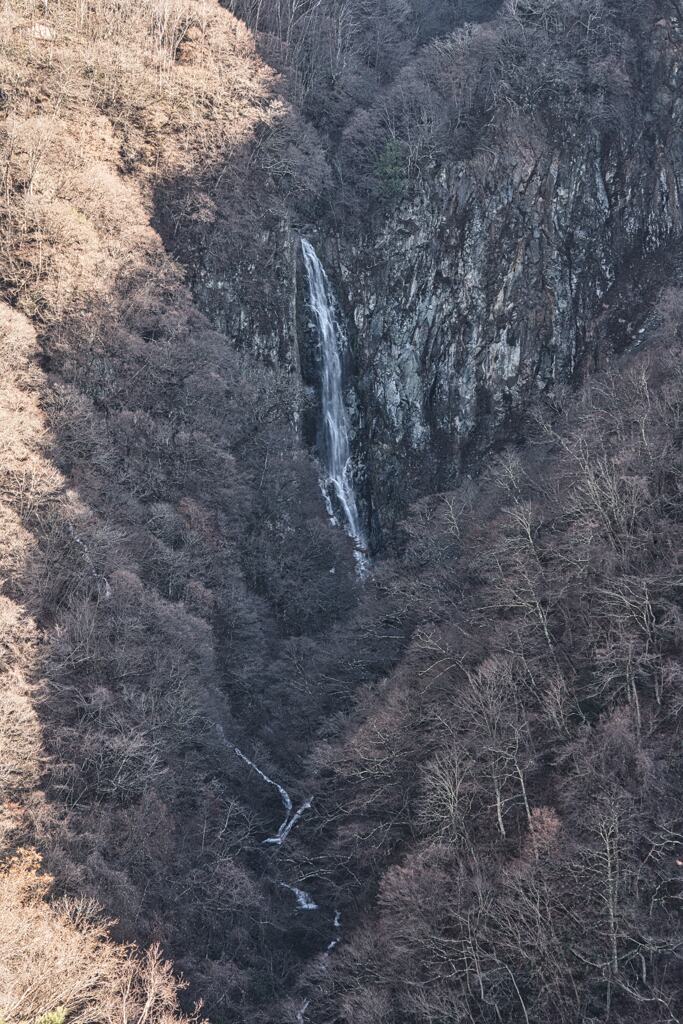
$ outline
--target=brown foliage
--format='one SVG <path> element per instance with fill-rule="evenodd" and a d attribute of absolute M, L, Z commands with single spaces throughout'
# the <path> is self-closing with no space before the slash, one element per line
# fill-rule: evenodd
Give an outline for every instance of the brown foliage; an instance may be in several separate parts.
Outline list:
<path fill-rule="evenodd" d="M 240 354 L 200 316 L 152 221 L 161 195 L 168 237 L 226 218 L 236 239 L 255 239 L 264 221 L 247 202 L 256 181 L 265 216 L 289 200 L 307 211 L 330 179 L 321 143 L 284 102 L 244 27 L 218 5 L 190 0 L 81 4 L 67 2 L 46 9 L 39 33 L 30 4 L 7 7 L 1 27 L 4 121 L 1 131 L 0 276 L 11 304 L 0 307 L 0 694 L 1 830 L 8 858 L 0 879 L 0 1012 L 13 1024 L 64 1006 L 74 1022 L 178 1020 L 177 985 L 157 943 L 181 962 L 219 1020 L 278 1020 L 281 996 L 307 957 L 315 990 L 309 1013 L 329 1021 L 552 1020 L 672 1021 L 675 1015 L 673 914 L 679 890 L 673 867 L 681 840 L 672 749 L 679 710 L 680 382 L 667 355 L 600 379 L 562 423 L 540 428 L 524 457 L 507 458 L 479 485 L 423 501 L 411 512 L 403 561 L 380 568 L 360 607 L 347 544 L 324 520 L 313 469 L 292 428 L 302 398 L 295 381 Z M 347 125 L 341 171 L 351 198 L 394 198 L 433 160 L 473 150 L 489 131 L 533 129 L 556 140 L 577 117 L 598 128 L 626 113 L 639 37 L 635 4 L 619 22 L 614 5 L 596 0 L 509 3 L 501 20 L 439 41 L 400 71 L 425 4 L 266 4 L 281 54 L 296 67 L 303 102 L 334 110 L 333 131 Z M 286 863 L 299 878 L 314 874 L 359 925 L 333 960 L 314 961 L 322 942 L 279 904 L 278 871 L 261 842 L 280 810 L 275 794 L 235 761 L 229 741 L 248 739 L 265 768 L 289 784 L 324 719 L 325 738 L 311 760 L 321 789 L 307 846 L 293 833 Z M 422 33 L 421 40 L 490 9 L 472 2 Z M 662 319 L 662 340 L 673 344 L 680 317 L 670 294 Z M 93 904 L 117 919 L 115 944 Z M 368 88 L 378 95 L 370 109 L 356 109 Z M 149 948 L 140 954 L 124 943 L 134 936 Z M 57 881 L 52 890 L 35 846 Z"/>
<path fill-rule="evenodd" d="M 258 132 L 272 134 L 266 149 L 275 174 L 286 177 L 302 156 L 278 122 L 289 115 L 244 26 L 215 3 L 63 4 L 44 13 L 45 32 L 33 33 L 34 8 L 18 3 L 6 8 L 0 27 L 5 118 L 0 133 L 0 275 L 9 304 L 0 308 L 0 531 L 4 539 L 0 559 L 0 741 L 3 850 L 35 843 L 69 901 L 102 903 L 119 940 L 137 939 L 151 950 L 140 957 L 106 939 L 104 926 L 85 920 L 72 928 L 55 898 L 32 906 L 24 926 L 16 909 L 14 875 L 6 877 L 1 1014 L 11 1024 L 64 1004 L 73 1020 L 172 1020 L 176 984 L 155 943 L 179 958 L 226 1018 L 248 998 L 264 1001 L 298 954 L 280 943 L 281 900 L 270 900 L 269 865 L 260 843 L 272 823 L 271 794 L 245 778 L 223 735 L 242 741 L 226 692 L 243 708 L 282 703 L 269 667 L 291 634 L 314 634 L 354 606 L 355 593 L 346 540 L 326 524 L 310 459 L 300 451 L 292 423 L 300 396 L 295 381 L 238 353 L 196 310 L 182 276 L 152 224 L 154 201 L 163 183 L 215 173 L 218 159 L 249 162 Z M 280 964 L 258 990 L 261 949 L 275 934 Z M 29 986 L 36 963 L 41 963 L 40 986 Z M 339 572 L 315 571 L 316 558 Z"/>
<path fill-rule="evenodd" d="M 368 1021 L 578 1021 L 614 1018 L 624 1022 L 677 1020 L 679 993 L 674 979 L 680 954 L 674 921 L 680 886 L 680 765 L 674 751 L 679 742 L 681 487 L 679 420 L 681 387 L 678 351 L 662 347 L 595 381 L 559 422 L 542 421 L 525 452 L 503 458 L 468 496 L 442 496 L 413 518 L 406 565 L 421 572 L 408 588 L 417 622 L 411 655 L 379 691 L 368 693 L 339 743 L 323 749 L 323 763 L 334 767 L 324 799 L 329 863 L 362 908 L 378 889 L 377 914 L 361 920 L 310 1009 L 311 1019 L 355 1020 L 360 1004 Z"/>
<path fill-rule="evenodd" d="M 166 1024 L 189 1020 L 180 1014 L 177 999 L 177 984 L 167 963 L 162 960 L 158 947 L 151 947 L 143 957 L 134 949 L 118 946 L 109 941 L 95 905 L 86 901 L 64 899 L 49 905 L 44 898 L 52 880 L 41 872 L 41 857 L 32 850 L 21 849 L 0 869 L 0 1004 L 6 1024 L 19 1024 L 62 1009 L 68 1019 L 86 1024 L 101 1021 Z"/>

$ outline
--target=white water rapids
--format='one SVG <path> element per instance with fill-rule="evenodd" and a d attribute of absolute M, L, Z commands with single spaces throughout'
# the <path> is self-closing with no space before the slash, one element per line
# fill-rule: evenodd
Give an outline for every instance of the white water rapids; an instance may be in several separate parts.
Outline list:
<path fill-rule="evenodd" d="M 349 420 L 343 396 L 342 353 L 345 340 L 335 312 L 335 301 L 329 280 L 312 245 L 302 237 L 301 244 L 308 281 L 310 307 L 314 315 L 320 340 L 322 361 L 322 440 L 321 445 L 325 473 L 323 492 L 332 518 L 336 519 L 332 496 L 343 512 L 346 530 L 354 542 L 361 572 L 367 560 L 367 542 L 360 520 L 351 474 L 351 454 L 349 434 Z"/>
<path fill-rule="evenodd" d="M 333 924 L 334 929 L 339 930 L 341 927 L 341 913 L 338 909 L 335 912 Z M 326 953 L 331 952 L 339 943 L 339 938 L 334 938 L 336 939 L 331 940 L 327 947 Z"/>
<path fill-rule="evenodd" d="M 281 785 L 270 778 L 236 746 L 233 746 L 234 753 L 259 775 L 264 782 L 274 787 L 279 793 L 285 812 L 285 817 L 276 834 L 263 840 L 263 844 L 282 845 L 292 829 L 298 822 L 306 811 L 312 807 L 312 798 L 307 800 L 293 813 L 293 803 L 287 791 Z"/>
<path fill-rule="evenodd" d="M 292 892 L 296 899 L 297 905 L 300 910 L 307 911 L 315 911 L 319 909 L 318 905 L 307 892 L 284 882 L 279 882 L 280 887 L 284 888 Z"/>

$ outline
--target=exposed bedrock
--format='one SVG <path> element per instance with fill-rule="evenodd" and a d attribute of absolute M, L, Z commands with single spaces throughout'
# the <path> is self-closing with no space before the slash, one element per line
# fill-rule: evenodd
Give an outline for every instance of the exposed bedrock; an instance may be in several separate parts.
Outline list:
<path fill-rule="evenodd" d="M 222 244 L 220 219 L 210 230 L 201 266 L 194 268 L 194 291 L 214 322 L 240 345 L 303 375 L 314 411 L 319 359 L 298 242 L 302 233 L 311 235 L 342 307 L 339 314 L 350 345 L 344 379 L 359 497 L 375 545 L 380 535 L 379 524 L 390 525 L 413 496 L 451 484 L 463 467 L 502 437 L 512 437 L 532 396 L 580 378 L 638 337 L 638 330 L 663 284 L 682 233 L 680 198 L 683 185 L 682 74 L 673 49 L 652 90 L 650 118 L 615 137 L 589 129 L 572 145 L 551 152 L 547 142 L 507 141 L 499 153 L 432 170 L 397 210 L 358 229 L 332 230 L 329 225 L 293 224 L 288 218 L 264 231 L 250 259 Z"/>

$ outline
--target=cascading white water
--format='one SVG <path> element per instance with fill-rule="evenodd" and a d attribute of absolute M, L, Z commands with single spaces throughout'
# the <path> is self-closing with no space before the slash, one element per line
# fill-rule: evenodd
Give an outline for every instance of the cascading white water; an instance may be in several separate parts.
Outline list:
<path fill-rule="evenodd" d="M 288 890 L 294 894 L 299 909 L 303 911 L 315 911 L 319 910 L 319 906 L 306 891 L 286 883 L 280 881 L 279 886 Z"/>
<path fill-rule="evenodd" d="M 285 817 L 276 834 L 263 840 L 264 844 L 282 846 L 294 827 L 300 820 L 306 811 L 311 809 L 313 804 L 313 797 L 303 802 L 299 808 L 294 812 L 291 797 L 284 787 L 267 775 L 234 744 L 229 741 L 221 724 L 215 722 L 215 728 L 222 742 L 239 758 L 246 764 L 267 784 L 275 788 L 279 794 L 285 813 Z"/>
<path fill-rule="evenodd" d="M 264 839 L 262 843 L 282 846 L 293 828 L 300 820 L 306 811 L 312 809 L 313 797 L 303 802 L 296 812 L 290 795 L 282 785 L 268 776 L 260 767 L 243 753 L 239 747 L 229 741 L 221 722 L 215 722 L 215 729 L 222 743 L 226 746 L 258 776 L 263 782 L 277 790 L 285 812 L 285 817 L 275 836 Z M 303 912 L 317 912 L 322 910 L 308 891 L 279 880 L 277 886 L 292 893 L 295 898 L 297 909 Z M 307 998 L 298 1011 L 296 1017 L 298 1024 L 306 1024 L 306 1012 L 310 1002 Z M 337 937 L 330 941 L 321 956 L 324 963 L 341 940 Z M 339 937 L 341 927 L 341 913 L 338 909 L 334 911 L 333 927 Z"/>
<path fill-rule="evenodd" d="M 351 458 L 348 414 L 344 403 L 341 352 L 345 337 L 336 317 L 334 297 L 328 278 L 312 245 L 302 237 L 301 244 L 308 281 L 310 305 L 316 320 L 321 343 L 322 365 L 322 448 L 325 472 L 324 492 L 333 516 L 334 511 L 330 496 L 331 491 L 345 517 L 347 531 L 355 543 L 362 564 L 366 557 L 367 543 L 360 521 L 351 475 Z"/>
<path fill-rule="evenodd" d="M 269 837 L 263 840 L 263 844 L 282 845 L 285 841 L 292 829 L 298 822 L 306 811 L 312 808 L 313 797 L 307 800 L 293 813 L 293 804 L 288 792 L 278 783 L 267 776 L 254 762 L 244 755 L 238 747 L 233 745 L 232 748 L 235 754 L 251 768 L 266 783 L 274 787 L 279 793 L 285 812 L 285 817 L 275 836 Z"/>
<path fill-rule="evenodd" d="M 341 913 L 339 910 L 335 910 L 333 925 L 334 929 L 337 930 L 341 929 Z M 339 943 L 339 938 L 335 938 L 329 942 L 326 952 L 327 956 Z"/>

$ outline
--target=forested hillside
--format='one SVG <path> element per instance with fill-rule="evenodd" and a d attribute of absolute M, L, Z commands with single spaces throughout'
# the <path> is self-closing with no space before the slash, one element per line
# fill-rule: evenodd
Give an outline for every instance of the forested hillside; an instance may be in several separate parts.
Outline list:
<path fill-rule="evenodd" d="M 234 1024 L 675 1023 L 683 1015 L 680 932 L 683 837 L 680 760 L 681 660 L 681 93 L 682 10 L 665 0 L 433 0 L 102 0 L 10 1 L 0 15 L 0 1024 Z M 338 474 L 360 522 L 354 531 L 330 479 L 329 445 L 339 442 L 346 462 Z M 311 253 L 321 294 L 312 294 Z"/>
<path fill-rule="evenodd" d="M 3 846 L 8 852 L 8 913 L 3 918 L 2 1012 L 9 1024 L 64 1005 L 72 1017 L 127 1020 L 135 1006 L 124 976 L 113 1008 L 71 955 L 68 982 L 52 966 L 39 994 L 24 992 L 25 980 L 49 952 L 50 934 L 83 922 L 86 941 L 96 900 L 103 921 L 116 918 L 115 936 L 150 948 L 159 940 L 219 1018 L 234 1017 L 234 1006 L 272 999 L 291 956 L 278 940 L 291 916 L 290 900 L 268 880 L 276 871 L 260 852 L 261 832 L 268 829 L 275 809 L 225 737 L 269 763 L 284 737 L 291 737 L 282 761 L 292 773 L 307 739 L 308 685 L 298 678 L 299 648 L 316 647 L 316 634 L 353 610 L 358 591 L 343 535 L 328 525 L 311 459 L 296 439 L 297 382 L 236 354 L 199 314 L 151 224 L 156 176 L 194 166 L 228 144 L 239 148 L 261 118 L 269 118 L 270 73 L 259 63 L 245 28 L 218 7 L 162 9 L 133 6 L 89 11 L 63 6 L 39 33 L 28 9 L 5 26 L 3 56 L 5 101 L 2 275 L 5 291 L 2 339 L 3 550 Z M 14 950 L 12 935 L 18 926 L 14 850 L 37 847 L 54 882 L 55 915 Z M 192 28 L 200 32 L 201 62 L 179 61 L 176 49 Z M 316 686 L 313 721 L 326 694 Z M 19 893 L 46 888 L 22 883 Z"/>
<path fill-rule="evenodd" d="M 363 692 L 340 737 L 319 745 L 312 760 L 325 783 L 319 806 L 324 863 L 366 912 L 328 971 L 309 977 L 316 990 L 310 1019 L 324 1021 L 670 1021 L 681 1013 L 679 911 L 681 874 L 680 755 L 677 720 L 680 709 L 680 350 L 662 347 L 598 381 L 538 424 L 522 451 L 506 452 L 474 486 L 426 500 L 414 508 L 407 522 L 409 538 L 404 558 L 386 570 L 380 584 L 413 620 L 410 646 L 389 678 Z"/>

